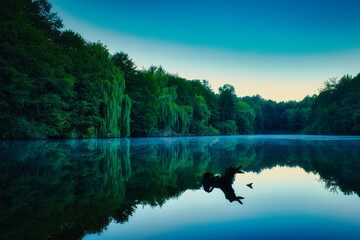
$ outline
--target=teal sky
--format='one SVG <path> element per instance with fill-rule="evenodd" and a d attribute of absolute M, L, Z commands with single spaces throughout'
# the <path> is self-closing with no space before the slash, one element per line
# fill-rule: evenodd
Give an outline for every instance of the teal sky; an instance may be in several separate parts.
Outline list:
<path fill-rule="evenodd" d="M 53 5 L 53 9 L 62 18 L 66 29 L 72 29 L 91 41 L 100 41 L 108 47 L 111 53 L 124 50 L 132 57 L 139 68 L 154 65 L 161 65 L 168 71 L 189 79 L 207 79 L 215 91 L 225 83 L 233 84 L 238 96 L 259 94 L 266 99 L 281 100 L 300 100 L 307 95 L 316 93 L 326 79 L 347 74 L 355 75 L 360 72 L 360 1 L 292 1 L 266 0 L 240 1 L 185 0 L 181 1 L 142 1 L 134 0 L 130 1 L 60 0 L 49 0 Z"/>

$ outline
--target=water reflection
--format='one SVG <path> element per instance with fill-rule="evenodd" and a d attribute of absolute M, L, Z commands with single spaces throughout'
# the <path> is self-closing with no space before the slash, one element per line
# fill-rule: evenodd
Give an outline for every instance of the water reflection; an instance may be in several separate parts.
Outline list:
<path fill-rule="evenodd" d="M 128 221 L 137 207 L 142 205 L 161 206 L 168 200 L 179 197 L 185 190 L 202 188 L 200 183 L 205 172 L 218 173 L 230 166 L 243 166 L 244 171 L 259 173 L 263 170 L 277 166 L 302 167 L 305 171 L 319 174 L 320 179 L 328 190 L 360 195 L 360 141 L 326 141 L 303 139 L 283 139 L 254 137 L 203 137 L 199 138 L 164 138 L 96 140 L 44 141 L 24 141 L 0 142 L 0 239 L 80 239 L 87 234 L 100 233 L 113 221 L 124 223 Z M 229 201 L 241 201 L 241 196 L 237 197 L 231 184 L 212 184 L 222 190 Z"/>
<path fill-rule="evenodd" d="M 236 201 L 240 203 L 241 204 L 243 204 L 241 200 L 242 199 L 244 199 L 244 197 L 238 196 L 236 196 L 235 192 L 232 186 L 234 179 L 235 174 L 240 173 L 245 173 L 241 170 L 242 166 L 237 167 L 233 167 L 231 166 L 227 168 L 226 168 L 225 172 L 220 176 L 221 175 L 214 175 L 210 172 L 205 172 L 202 180 L 203 188 L 206 192 L 210 193 L 214 188 L 219 188 L 225 194 L 225 198 L 231 202 Z M 252 189 L 252 185 L 250 185 L 251 187 Z"/>

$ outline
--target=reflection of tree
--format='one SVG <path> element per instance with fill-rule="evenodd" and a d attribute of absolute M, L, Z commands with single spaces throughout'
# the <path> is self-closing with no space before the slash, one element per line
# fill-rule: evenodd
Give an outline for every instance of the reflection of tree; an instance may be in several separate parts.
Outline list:
<path fill-rule="evenodd" d="M 227 167 L 232 166 L 236 166 L 243 165 L 245 169 L 248 166 L 252 165 L 254 160 L 255 160 L 256 154 L 253 147 L 252 143 L 247 140 L 236 138 L 238 137 L 214 137 L 217 139 L 217 143 L 213 145 L 213 146 L 209 148 L 209 154 L 211 157 L 211 161 L 208 166 L 206 170 L 210 171 L 214 173 L 218 173 L 221 174 Z"/>
<path fill-rule="evenodd" d="M 101 153 L 102 165 L 99 166 L 102 170 L 104 178 L 104 182 L 108 188 L 107 192 L 111 193 L 110 197 L 122 202 L 125 197 L 125 189 L 124 185 L 125 181 L 128 181 L 131 176 L 130 155 L 130 149 L 129 140 L 125 139 L 116 141 L 106 140 L 98 142 L 97 143 Z"/>
<path fill-rule="evenodd" d="M 323 151 L 314 151 L 312 161 L 314 167 L 314 171 L 319 174 L 327 189 L 335 191 L 338 189 L 347 195 L 356 194 L 360 197 L 360 149 L 358 143 L 341 142 L 336 144 L 330 144 L 323 146 Z"/>
<path fill-rule="evenodd" d="M 271 168 L 278 166 L 284 166 L 293 167 L 300 166 L 309 171 L 312 169 L 310 158 L 309 159 L 311 153 L 309 152 L 312 147 L 312 144 L 305 144 L 301 141 L 275 141 L 263 139 L 259 139 L 253 142 L 253 147 L 256 154 L 256 159 L 250 163 L 249 167 L 243 169 L 259 173 L 264 169 Z"/>
<path fill-rule="evenodd" d="M 223 175 L 215 175 L 215 176 L 210 172 L 205 172 L 203 176 L 202 182 L 203 188 L 206 192 L 210 193 L 213 189 L 218 188 L 224 193 L 226 199 L 227 199 L 231 202 L 236 201 L 240 203 L 241 204 L 243 204 L 241 200 L 241 199 L 245 199 L 244 198 L 240 196 L 236 196 L 235 192 L 232 186 L 234 179 L 235 174 L 240 173 L 245 173 L 241 170 L 240 170 L 242 166 L 236 167 L 231 166 L 227 168 L 226 169 Z M 248 186 L 252 188 L 250 183 Z"/>
<path fill-rule="evenodd" d="M 119 157 L 110 157 L 112 150 L 127 140 L 116 140 L 113 144 L 108 144 L 103 141 L 89 140 L 85 141 L 60 141 L 38 142 L 18 142 L 6 145 L 5 151 L 0 151 L 6 156 L 1 169 L 1 214 L 0 222 L 1 226 L 1 236 L 7 239 L 46 239 L 50 236 L 56 239 L 79 239 L 87 233 L 101 232 L 110 222 L 113 209 L 124 198 L 123 183 L 126 177 L 121 174 L 114 175 L 109 169 L 117 169 L 122 165 L 126 165 L 126 160 L 120 156 L 129 156 L 129 149 L 118 153 Z"/>
<path fill-rule="evenodd" d="M 312 172 L 319 175 L 321 180 L 324 182 L 326 188 L 334 192 L 337 189 L 346 194 L 351 194 L 355 193 L 360 197 L 360 148 L 358 142 L 338 141 L 303 141 L 299 140 L 279 141 L 260 140 L 253 143 L 256 154 L 256 158 L 248 168 L 243 168 L 249 171 L 260 172 L 264 169 L 271 168 L 276 166 L 301 167 L 307 172 Z"/>
<path fill-rule="evenodd" d="M 0 169 L 0 236 L 6 239 L 47 239 L 49 235 L 54 239 L 77 239 L 89 233 L 99 233 L 113 220 L 120 223 L 128 221 L 138 205 L 148 204 L 153 206 L 162 205 L 169 199 L 180 196 L 186 189 L 197 189 L 204 172 L 220 173 L 229 166 L 243 165 L 245 171 L 257 172 L 276 166 L 302 167 L 307 172 L 319 173 L 321 179 L 329 189 L 337 188 L 347 194 L 355 193 L 359 195 L 360 169 L 359 161 L 360 153 L 359 143 L 312 141 L 279 141 L 231 137 L 203 137 L 201 138 L 168 138 L 92 140 L 0 142 Z"/>

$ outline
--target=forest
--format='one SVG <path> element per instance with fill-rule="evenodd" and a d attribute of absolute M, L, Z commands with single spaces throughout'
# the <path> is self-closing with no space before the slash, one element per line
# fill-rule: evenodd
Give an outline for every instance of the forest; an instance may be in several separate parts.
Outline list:
<path fill-rule="evenodd" d="M 301 101 L 277 102 L 263 99 L 260 95 L 252 96 L 238 97 L 233 86 L 226 84 L 215 93 L 207 80 L 187 80 L 176 74 L 169 73 L 160 66 L 152 66 L 147 69 L 139 69 L 132 58 L 127 53 L 120 51 L 111 55 L 103 43 L 87 41 L 77 33 L 63 28 L 62 21 L 51 9 L 51 4 L 45 0 L 14 0 L 0 2 L 0 135 L 2 139 L 92 138 L 156 136 L 221 135 L 287 133 L 306 134 L 351 135 L 360 135 L 360 73 L 355 77 L 348 75 L 326 81 L 317 95 L 307 96 Z"/>

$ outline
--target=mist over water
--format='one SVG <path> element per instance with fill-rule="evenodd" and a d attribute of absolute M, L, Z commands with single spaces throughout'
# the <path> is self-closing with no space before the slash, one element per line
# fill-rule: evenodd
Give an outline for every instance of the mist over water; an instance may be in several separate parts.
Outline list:
<path fill-rule="evenodd" d="M 309 238 L 352 239 L 360 237 L 360 137 L 279 135 L 253 135 L 246 136 L 113 139 L 89 140 L 14 141 L 0 141 L 0 200 L 0 239 L 7 239 L 151 239 L 181 239 L 185 238 L 206 239 L 239 237 L 261 239 L 298 239 Z M 244 197 L 243 204 L 228 201 L 220 187 L 209 193 L 204 191 L 201 184 L 204 173 L 223 174 L 226 168 L 241 165 L 245 174 L 236 174 L 232 186 L 236 196 Z M 247 187 L 248 183 L 253 183 L 253 189 Z"/>

